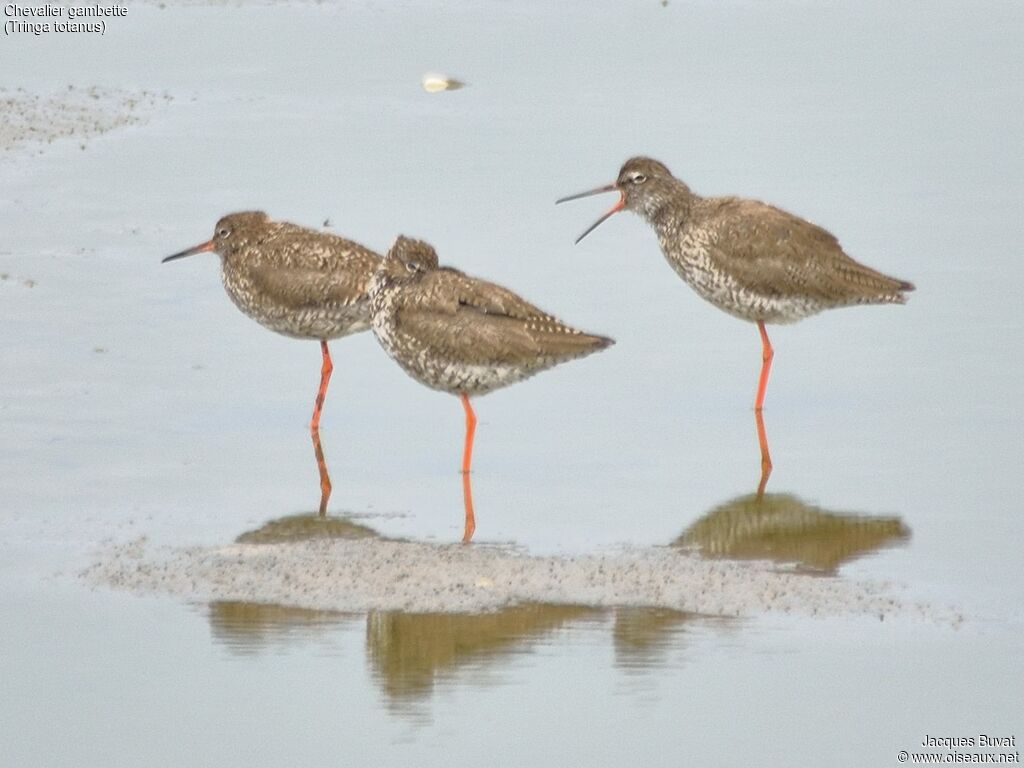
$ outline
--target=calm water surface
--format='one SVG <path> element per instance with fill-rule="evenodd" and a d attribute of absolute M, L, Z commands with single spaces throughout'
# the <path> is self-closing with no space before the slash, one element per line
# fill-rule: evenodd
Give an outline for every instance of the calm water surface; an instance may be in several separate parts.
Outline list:
<path fill-rule="evenodd" d="M 80 144 L 72 140 L 0 156 L 4 191 L 0 202 L 0 512 L 0 763 L 15 765 L 682 765 L 889 765 L 926 735 L 1024 734 L 1020 713 L 1023 573 L 1020 557 L 1021 378 L 1022 102 L 1024 12 L 1018 4 L 669 3 L 190 6 L 135 7 L 103 37 L 7 37 L 0 50 L 7 82 L 41 94 L 68 84 L 168 91 L 176 98 L 144 123 Z M 213 256 L 160 266 L 160 257 L 207 238 L 220 213 L 254 207 L 384 249 L 399 232 L 430 240 L 445 262 L 505 284 L 577 326 L 616 337 L 615 348 L 479 400 L 474 485 L 479 541 L 567 554 L 636 546 L 700 543 L 726 557 L 777 557 L 830 577 L 894 581 L 902 595 L 960 607 L 969 618 L 959 630 L 911 620 L 698 617 L 659 611 L 532 605 L 488 615 L 337 615 L 270 606 L 188 603 L 83 589 L 75 577 L 104 543 L 144 536 L 158 544 L 217 544 L 317 506 L 319 486 L 306 426 L 319 372 L 318 346 L 272 335 L 239 314 L 223 293 Z M 760 468 L 751 403 L 760 358 L 757 331 L 704 305 L 666 266 L 651 232 L 637 218 L 616 217 L 576 248 L 571 241 L 611 200 L 554 207 L 554 198 L 612 180 L 623 159 L 638 152 L 658 157 L 702 194 L 737 193 L 769 200 L 834 230 L 852 256 L 918 284 L 908 306 L 841 310 L 772 332 L 776 355 L 764 419 L 775 464 L 766 504 L 751 508 Z M 461 534 L 461 407 L 405 378 L 366 335 L 333 344 L 335 371 L 320 433 L 335 485 L 331 508 L 382 535 L 451 542 Z M 424 94 L 419 76 L 438 68 L 471 83 L 456 93 Z M 724 548 L 721 530 L 749 534 Z"/>

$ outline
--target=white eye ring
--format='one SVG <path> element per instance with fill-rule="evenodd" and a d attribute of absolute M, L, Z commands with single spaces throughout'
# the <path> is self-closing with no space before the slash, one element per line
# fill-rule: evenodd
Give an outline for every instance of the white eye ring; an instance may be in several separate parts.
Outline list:
<path fill-rule="evenodd" d="M 217 231 L 218 236 L 222 237 L 226 237 L 230 234 L 230 230 L 226 228 L 222 228 Z"/>
<path fill-rule="evenodd" d="M 418 264 L 410 261 L 406 263 L 406 267 L 409 272 L 414 272 L 418 271 Z"/>
<path fill-rule="evenodd" d="M 639 184 L 644 183 L 647 179 L 646 175 L 640 174 L 636 174 L 631 177 L 630 181 L 634 184 Z"/>

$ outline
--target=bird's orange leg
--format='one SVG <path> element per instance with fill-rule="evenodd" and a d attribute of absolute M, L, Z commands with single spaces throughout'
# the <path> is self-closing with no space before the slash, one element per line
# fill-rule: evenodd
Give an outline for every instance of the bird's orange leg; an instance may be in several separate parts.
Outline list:
<path fill-rule="evenodd" d="M 759 329 L 763 347 L 762 366 L 755 400 L 754 409 L 758 413 L 762 411 L 771 364 L 773 357 L 773 349 L 768 338 L 764 322 L 759 320 L 757 323 Z"/>
<path fill-rule="evenodd" d="M 755 419 L 756 427 L 761 454 L 761 474 L 757 492 L 757 498 L 760 499 L 763 495 L 772 470 L 772 463 L 770 455 L 767 437 L 761 410 L 755 410 Z"/>
<path fill-rule="evenodd" d="M 467 395 L 463 393 L 460 397 L 465 411 L 465 437 L 462 467 L 462 475 L 465 517 L 464 535 L 462 541 L 467 544 L 472 538 L 475 528 L 475 519 L 473 507 L 470 475 L 472 450 L 476 424 L 476 417 Z"/>
<path fill-rule="evenodd" d="M 327 343 L 324 339 L 320 341 L 323 359 L 322 366 L 320 386 L 316 398 L 310 428 L 313 431 L 318 430 L 321 413 L 333 367 Z"/>
<path fill-rule="evenodd" d="M 317 428 L 312 428 L 311 433 L 320 479 L 321 496 L 319 510 L 319 517 L 325 517 L 329 498 L 331 494 L 332 488 L 326 463 Z"/>

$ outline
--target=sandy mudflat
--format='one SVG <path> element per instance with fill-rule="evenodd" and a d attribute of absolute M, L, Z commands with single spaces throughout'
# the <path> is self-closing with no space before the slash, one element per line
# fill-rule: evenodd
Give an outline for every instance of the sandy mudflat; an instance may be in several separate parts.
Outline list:
<path fill-rule="evenodd" d="M 154 108 L 173 99 L 169 94 L 146 91 L 136 92 L 97 87 L 81 88 L 69 86 L 48 94 L 36 94 L 21 88 L 0 89 L 0 111 L 5 115 L 0 124 L 0 151 L 23 150 L 42 151 L 39 145 L 48 144 L 61 139 L 76 139 L 84 146 L 86 140 L 118 128 L 142 122 Z"/>
<path fill-rule="evenodd" d="M 81 575 L 90 583 L 143 593 L 168 593 L 198 600 L 252 601 L 335 611 L 400 610 L 423 612 L 462 612 L 490 610 L 517 603 L 558 603 L 605 607 L 624 605 L 658 607 L 717 616 L 751 616 L 767 613 L 810 615 L 861 615 L 881 618 L 903 616 L 959 624 L 956 613 L 898 599 L 889 584 L 856 582 L 773 570 L 760 563 L 715 561 L 665 547 L 580 556 L 533 556 L 498 547 L 447 545 L 363 538 L 317 540 L 268 544 L 239 544 L 210 548 L 149 547 L 144 539 L 112 547 Z"/>

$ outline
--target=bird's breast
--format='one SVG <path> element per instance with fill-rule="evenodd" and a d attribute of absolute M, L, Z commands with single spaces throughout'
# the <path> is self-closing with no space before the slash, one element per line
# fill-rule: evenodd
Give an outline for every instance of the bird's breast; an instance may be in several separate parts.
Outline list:
<path fill-rule="evenodd" d="M 397 314 L 395 308 L 395 300 L 394 291 L 388 290 L 384 283 L 382 276 L 378 274 L 371 280 L 369 294 L 370 323 L 374 334 L 388 355 L 394 357 L 397 350 Z"/>
<path fill-rule="evenodd" d="M 280 334 L 294 338 L 325 340 L 338 338 L 368 329 L 370 324 L 368 299 L 364 298 L 354 303 L 344 304 L 326 302 L 295 306 L 260 288 L 244 271 L 224 264 L 222 268 L 222 281 L 229 298 L 242 312 L 268 329 Z"/>

